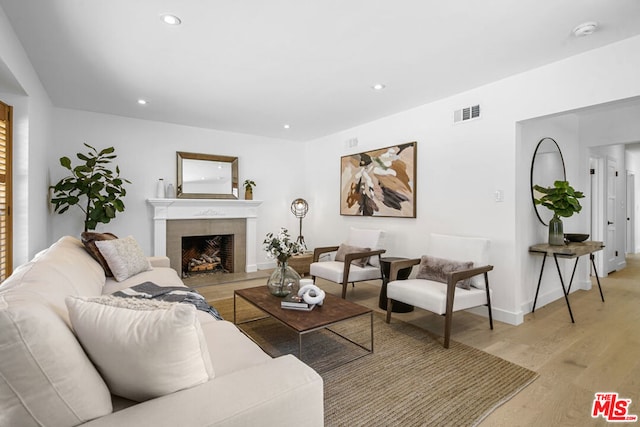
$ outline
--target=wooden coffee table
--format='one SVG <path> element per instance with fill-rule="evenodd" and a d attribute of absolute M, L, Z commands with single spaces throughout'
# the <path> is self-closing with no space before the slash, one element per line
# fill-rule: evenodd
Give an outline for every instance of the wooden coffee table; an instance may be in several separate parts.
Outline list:
<path fill-rule="evenodd" d="M 357 357 L 352 360 L 362 357 L 373 352 L 373 311 L 368 308 L 337 297 L 327 293 L 322 306 L 316 306 L 311 312 L 285 309 L 280 306 L 282 299 L 274 296 L 269 293 L 267 286 L 258 286 L 253 288 L 234 290 L 234 324 L 239 325 L 258 319 L 241 322 L 236 318 L 236 305 L 237 297 L 242 298 L 257 308 L 278 321 L 298 334 L 298 358 L 302 361 L 302 337 L 307 334 L 321 329 L 325 329 L 358 346 L 368 352 L 363 355 Z M 331 325 L 368 314 L 370 318 L 370 349 L 330 329 Z"/>

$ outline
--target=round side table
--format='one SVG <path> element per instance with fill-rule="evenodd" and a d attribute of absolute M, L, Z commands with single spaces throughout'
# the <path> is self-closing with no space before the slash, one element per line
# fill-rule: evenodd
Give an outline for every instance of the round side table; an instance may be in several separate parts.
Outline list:
<path fill-rule="evenodd" d="M 408 258 L 396 257 L 381 257 L 380 261 L 382 276 L 382 286 L 379 298 L 379 308 L 386 310 L 387 308 L 387 285 L 389 281 L 390 270 L 391 262 L 393 261 L 404 260 Z M 395 300 L 392 307 L 392 312 L 399 313 L 406 313 L 414 310 L 414 306 L 404 303 Z M 411 272 L 412 266 L 405 268 L 398 271 L 397 280 L 406 280 Z"/>

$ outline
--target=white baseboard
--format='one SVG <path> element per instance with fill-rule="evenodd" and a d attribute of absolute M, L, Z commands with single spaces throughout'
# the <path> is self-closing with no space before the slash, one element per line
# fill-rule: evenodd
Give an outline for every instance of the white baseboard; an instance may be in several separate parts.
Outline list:
<path fill-rule="evenodd" d="M 539 294 L 536 303 L 536 309 L 540 308 L 559 299 L 563 299 L 564 297 L 561 287 L 558 285 L 556 289 Z M 584 280 L 580 281 L 574 281 L 569 294 L 571 294 L 578 290 L 583 290 L 587 291 L 592 289 L 592 284 L 590 280 Z M 533 304 L 533 299 L 526 302 L 521 305 L 521 311 L 525 314 L 532 312 Z"/>
<path fill-rule="evenodd" d="M 512 325 L 516 326 L 523 323 L 524 319 L 524 313 L 522 312 L 516 313 L 493 307 L 492 308 L 492 312 L 493 320 L 498 321 Z M 483 307 L 477 307 L 467 310 L 468 311 L 480 316 L 488 318 L 488 311 L 486 307 L 482 306 Z"/>
<path fill-rule="evenodd" d="M 259 263 L 257 265 L 257 269 L 260 270 L 274 269 L 277 265 L 275 261 L 269 261 L 265 262 Z"/>

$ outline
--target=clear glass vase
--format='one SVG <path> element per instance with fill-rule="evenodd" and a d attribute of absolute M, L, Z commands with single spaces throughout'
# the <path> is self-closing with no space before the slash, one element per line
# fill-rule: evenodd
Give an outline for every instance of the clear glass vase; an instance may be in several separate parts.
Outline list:
<path fill-rule="evenodd" d="M 560 246 L 566 245 L 565 244 L 563 229 L 563 225 L 562 221 L 558 216 L 554 215 L 549 222 L 549 245 Z"/>
<path fill-rule="evenodd" d="M 288 265 L 287 261 L 279 261 L 278 265 L 274 270 L 266 283 L 271 294 L 280 297 L 284 297 L 290 293 L 295 292 L 297 293 L 299 289 L 300 276 L 293 268 Z"/>

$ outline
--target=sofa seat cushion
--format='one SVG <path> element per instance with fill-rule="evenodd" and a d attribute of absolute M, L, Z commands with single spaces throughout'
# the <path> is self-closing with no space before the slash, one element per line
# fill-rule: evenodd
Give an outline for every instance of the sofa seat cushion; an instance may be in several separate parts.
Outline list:
<path fill-rule="evenodd" d="M 86 298 L 70 297 L 66 300 L 72 324 L 81 343 L 105 380 L 112 393 L 136 401 L 142 401 L 161 396 L 208 381 L 215 376 L 207 345 L 193 305 L 135 298 L 121 298 L 110 296 L 96 298 Z"/>
<path fill-rule="evenodd" d="M 211 316 L 203 312 L 198 312 L 203 332 L 208 346 L 213 368 L 216 374 L 216 378 L 241 370 L 268 362 L 272 358 L 266 353 L 232 323 L 228 321 L 222 321 L 216 320 Z"/>
<path fill-rule="evenodd" d="M 111 396 L 106 385 L 88 358 L 69 327 L 49 306 L 35 302 L 30 297 L 17 294 L 0 295 L 0 348 L 1 352 L 0 375 L 0 426 L 24 426 L 39 425 L 72 426 L 112 413 Z"/>
<path fill-rule="evenodd" d="M 121 290 L 126 289 L 145 282 L 150 282 L 155 283 L 161 286 L 184 286 L 186 287 L 173 268 L 155 267 L 152 270 L 141 272 L 121 282 L 116 281 L 114 278 L 107 278 L 103 288 L 103 294 L 108 295 Z"/>
<path fill-rule="evenodd" d="M 323 380 L 314 370 L 292 355 L 285 355 L 274 359 L 270 359 L 267 363 L 231 373 L 195 387 L 135 405 L 87 423 L 85 427 L 135 427 L 140 426 L 167 427 L 186 426 L 251 427 L 255 426 L 300 427 L 322 427 L 324 419 L 323 392 Z"/>
<path fill-rule="evenodd" d="M 399 301 L 414 305 L 437 314 L 446 314 L 446 298 L 447 284 L 430 280 L 418 279 L 409 279 L 407 280 L 399 280 L 390 282 L 387 286 L 387 297 Z M 472 287 L 468 290 L 456 286 L 455 291 L 453 311 L 462 310 L 467 308 L 479 306 L 487 303 L 486 290 Z"/>
<path fill-rule="evenodd" d="M 344 263 L 336 261 L 313 262 L 310 267 L 310 275 L 314 276 L 318 276 L 337 283 L 342 283 L 344 271 Z M 350 267 L 349 276 L 349 281 L 361 281 L 379 279 L 381 276 L 380 268 L 368 264 L 364 267 L 360 267 L 352 264 Z"/>

